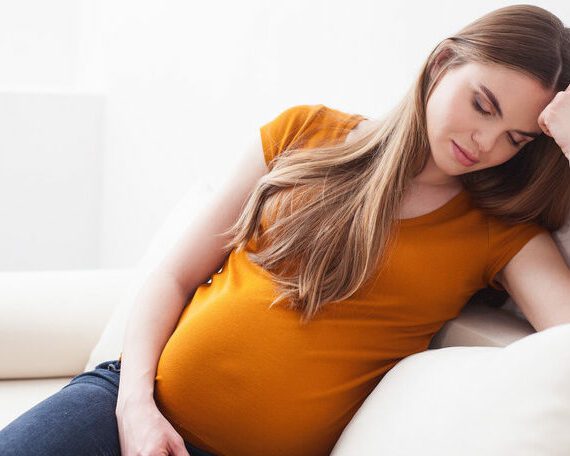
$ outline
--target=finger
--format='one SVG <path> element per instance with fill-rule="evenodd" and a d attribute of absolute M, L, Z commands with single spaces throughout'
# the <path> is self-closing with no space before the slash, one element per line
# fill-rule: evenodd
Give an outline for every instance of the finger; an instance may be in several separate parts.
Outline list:
<path fill-rule="evenodd" d="M 549 136 L 552 136 L 547 126 L 546 125 L 545 113 L 546 109 L 542 111 L 537 120 L 539 126 L 543 132 Z"/>

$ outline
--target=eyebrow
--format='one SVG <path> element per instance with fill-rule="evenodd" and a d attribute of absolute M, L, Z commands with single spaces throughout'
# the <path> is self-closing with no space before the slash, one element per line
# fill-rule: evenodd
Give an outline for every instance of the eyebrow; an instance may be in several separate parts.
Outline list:
<path fill-rule="evenodd" d="M 499 103 L 496 97 L 491 90 L 487 88 L 484 84 L 480 83 L 479 87 L 486 95 L 488 97 L 501 118 L 503 118 L 503 114 Z M 513 130 L 520 134 L 534 138 L 539 137 L 543 132 L 528 132 L 520 130 Z"/>

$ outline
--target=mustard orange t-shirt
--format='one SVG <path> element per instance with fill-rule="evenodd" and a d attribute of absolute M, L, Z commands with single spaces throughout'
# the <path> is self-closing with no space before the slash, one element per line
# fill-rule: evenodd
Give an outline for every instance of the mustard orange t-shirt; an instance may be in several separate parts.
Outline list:
<path fill-rule="evenodd" d="M 155 385 L 155 400 L 160 410 L 185 440 L 214 454 L 224 456 L 324 456 L 329 454 L 344 428 L 385 373 L 404 357 L 427 349 L 432 337 L 445 322 L 456 317 L 472 294 L 488 285 L 501 288 L 493 278 L 530 238 L 545 230 L 534 223 L 510 226 L 487 216 L 471 205 L 468 193 L 462 192 L 441 207 L 425 215 L 400 221 L 389 266 L 350 298 L 335 304 L 327 304 L 307 326 L 301 326 L 298 312 L 279 305 L 267 308 L 277 295 L 270 274 L 249 260 L 245 252 L 231 251 L 221 271 L 197 289 L 185 308 L 159 359 Z M 325 140 L 341 140 L 365 117 L 340 111 L 319 104 L 293 106 L 260 128 L 266 162 L 270 165 L 272 159 L 302 136 L 307 148 Z"/>

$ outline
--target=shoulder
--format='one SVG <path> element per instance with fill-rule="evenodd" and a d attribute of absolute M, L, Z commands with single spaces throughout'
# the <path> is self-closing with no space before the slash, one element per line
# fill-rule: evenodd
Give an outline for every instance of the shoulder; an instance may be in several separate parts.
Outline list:
<path fill-rule="evenodd" d="M 299 129 L 301 127 L 316 124 L 320 126 L 324 124 L 328 127 L 350 127 L 351 129 L 356 126 L 358 131 L 362 130 L 369 122 L 361 122 L 364 120 L 368 121 L 369 119 L 359 114 L 351 113 L 322 104 L 297 104 L 289 107 L 283 110 L 269 122 L 263 126 L 280 126 L 282 129 L 286 127 Z"/>
<path fill-rule="evenodd" d="M 300 104 L 291 106 L 281 111 L 261 128 L 270 126 L 274 128 L 285 129 L 290 129 L 294 127 L 298 128 L 309 121 L 321 115 L 322 112 L 328 108 L 321 104 L 312 105 L 308 104 Z"/>
<path fill-rule="evenodd" d="M 312 121 L 324 107 L 324 105 L 294 105 L 283 110 L 276 116 L 260 127 L 261 138 L 266 162 L 269 168 L 272 160 L 297 141 L 300 137 L 308 128 Z"/>
<path fill-rule="evenodd" d="M 354 127 L 363 117 L 357 114 L 353 114 L 329 107 L 323 104 L 301 104 L 288 107 L 271 120 L 260 127 L 264 151 L 268 163 L 285 150 L 292 147 L 316 146 L 329 140 L 339 138 L 345 134 L 347 129 Z"/>

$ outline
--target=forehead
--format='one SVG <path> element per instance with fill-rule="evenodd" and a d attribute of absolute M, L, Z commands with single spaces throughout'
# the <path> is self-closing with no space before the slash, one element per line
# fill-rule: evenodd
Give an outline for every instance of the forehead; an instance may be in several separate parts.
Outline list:
<path fill-rule="evenodd" d="M 506 119 L 513 118 L 520 118 L 521 114 L 537 117 L 555 95 L 551 90 L 545 89 L 537 79 L 525 73 L 497 64 L 486 64 L 475 62 L 471 62 L 459 68 L 465 83 L 476 89 L 482 84 L 488 88 L 498 99 Z"/>

